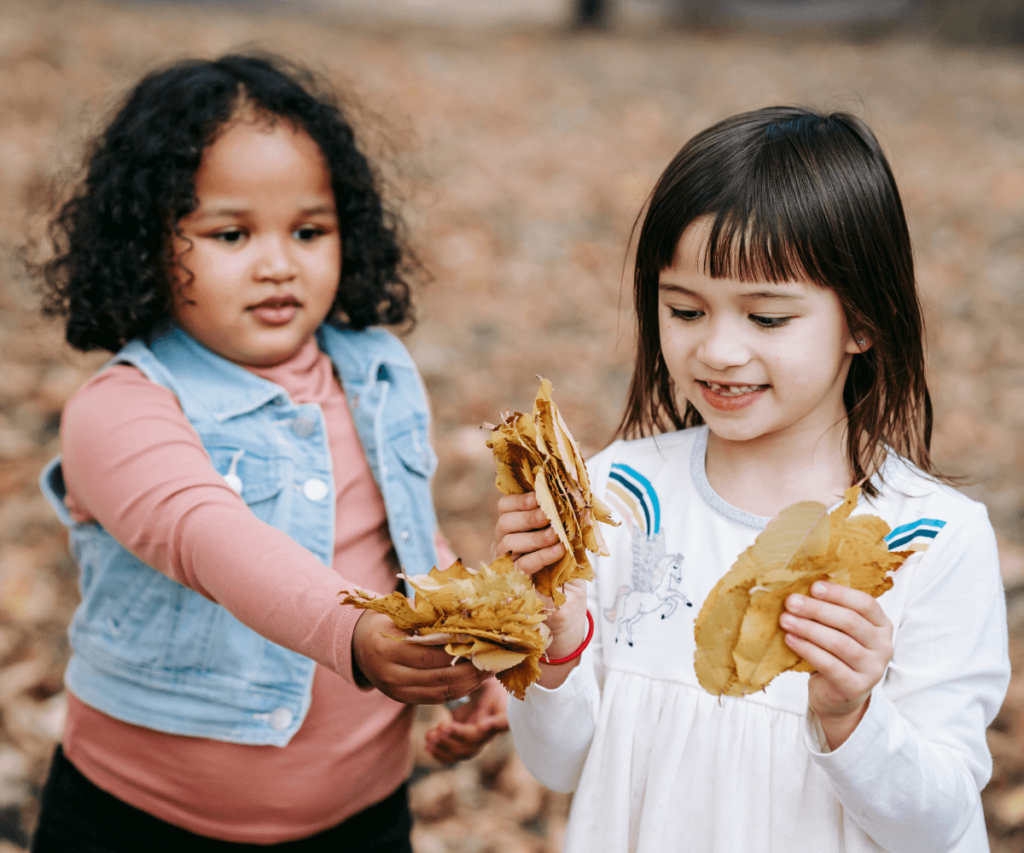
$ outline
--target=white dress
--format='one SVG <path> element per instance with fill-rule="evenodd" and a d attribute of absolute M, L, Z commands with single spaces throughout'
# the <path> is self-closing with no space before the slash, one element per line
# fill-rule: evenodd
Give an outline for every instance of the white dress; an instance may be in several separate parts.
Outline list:
<path fill-rule="evenodd" d="M 815 853 L 886 850 L 895 853 L 972 853 L 989 850 L 979 793 L 992 772 L 985 731 L 1003 701 L 1009 678 L 1005 603 L 994 536 L 984 506 L 930 480 L 900 459 L 887 464 L 883 496 L 854 510 L 879 515 L 894 529 L 888 540 L 893 551 L 912 543 L 929 543 L 928 551 L 908 558 L 879 602 L 895 627 L 894 656 L 859 726 L 842 746 L 830 753 L 807 706 L 808 674 L 784 673 L 760 693 L 740 698 L 711 696 L 698 685 L 694 669 L 694 620 L 710 590 L 768 521 L 725 504 L 711 489 L 704 471 L 707 428 L 702 427 L 648 439 L 615 443 L 588 463 L 595 493 L 612 506 L 624 524 L 603 530 L 612 556 L 595 560 L 596 581 L 589 586 L 589 606 L 596 625 L 594 640 L 564 684 L 552 691 L 532 685 L 523 701 L 511 700 L 508 714 L 517 749 L 535 778 L 556 791 L 575 791 L 564 853 L 684 853 Z"/>

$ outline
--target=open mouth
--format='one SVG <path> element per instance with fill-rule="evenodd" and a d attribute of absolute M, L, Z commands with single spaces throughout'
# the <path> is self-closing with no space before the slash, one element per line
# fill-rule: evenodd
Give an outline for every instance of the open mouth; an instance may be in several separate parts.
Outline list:
<path fill-rule="evenodd" d="M 739 410 L 754 404 L 770 386 L 766 384 L 742 384 L 720 383 L 698 380 L 704 399 L 711 407 L 725 412 Z"/>
<path fill-rule="evenodd" d="M 736 397 L 764 390 L 770 387 L 766 384 L 762 385 L 747 385 L 725 384 L 699 380 L 700 384 L 706 387 L 719 396 L 732 397 Z"/>

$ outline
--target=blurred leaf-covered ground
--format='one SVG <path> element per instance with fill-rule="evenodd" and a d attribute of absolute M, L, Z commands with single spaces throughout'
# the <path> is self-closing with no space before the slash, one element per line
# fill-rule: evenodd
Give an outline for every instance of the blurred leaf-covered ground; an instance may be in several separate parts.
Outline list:
<path fill-rule="evenodd" d="M 866 41 L 647 27 L 579 34 L 538 18 L 522 25 L 465 26 L 451 13 L 431 23 L 380 22 L 329 0 L 285 7 L 42 0 L 4 0 L 0 9 L 0 853 L 22 849 L 35 818 L 36 795 L 63 720 L 64 631 L 78 596 L 62 529 L 34 485 L 42 464 L 57 451 L 61 405 L 104 359 L 68 352 L 57 327 L 38 318 L 38 294 L 14 255 L 28 233 L 37 231 L 54 179 L 74 175 L 86 140 L 136 77 L 164 60 L 255 45 L 285 53 L 322 71 L 362 102 L 370 149 L 384 151 L 413 242 L 432 279 L 419 295 L 419 324 L 407 340 L 433 395 L 440 466 L 436 492 L 442 525 L 464 560 L 474 563 L 486 557 L 496 498 L 491 461 L 478 425 L 505 408 L 529 406 L 539 373 L 553 380 L 557 402 L 588 453 L 601 448 L 614 432 L 627 388 L 632 343 L 629 296 L 620 283 L 628 232 L 650 184 L 685 139 L 711 122 L 741 110 L 779 102 L 852 109 L 875 127 L 892 161 L 908 210 L 930 326 L 930 360 L 937 421 L 934 449 L 944 468 L 972 479 L 967 492 L 987 503 L 998 531 L 1009 600 L 1014 662 L 1024 662 L 1024 250 L 1024 54 L 1010 49 L 956 48 L 908 33 Z M 418 756 L 413 793 L 416 853 L 557 852 L 569 800 L 532 782 L 504 737 L 473 762 L 445 771 Z M 990 736 L 996 771 L 984 798 L 995 852 L 1024 850 L 1024 683 L 1017 678 Z"/>

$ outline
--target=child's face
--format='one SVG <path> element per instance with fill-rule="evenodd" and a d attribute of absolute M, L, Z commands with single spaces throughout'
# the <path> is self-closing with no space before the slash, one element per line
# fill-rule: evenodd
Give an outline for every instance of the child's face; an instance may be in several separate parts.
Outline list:
<path fill-rule="evenodd" d="M 205 151 L 194 181 L 199 208 L 179 221 L 180 236 L 174 237 L 173 248 L 178 265 L 174 272 L 176 287 L 173 316 L 185 331 L 209 349 L 240 365 L 269 366 L 287 360 L 302 347 L 328 315 L 338 288 L 342 260 L 341 239 L 329 171 L 317 144 L 305 133 L 282 119 L 271 124 L 259 117 L 243 117 L 230 124 Z"/>
<path fill-rule="evenodd" d="M 716 437 L 729 441 L 749 441 L 770 436 L 802 436 L 812 443 L 846 418 L 842 392 L 853 354 L 860 351 L 847 326 L 841 305 L 833 290 L 802 282 L 754 283 L 708 277 L 702 262 L 708 223 L 698 220 L 684 232 L 672 266 L 663 271 L 660 278 L 659 321 L 662 354 L 677 388 L 697 410 Z"/>

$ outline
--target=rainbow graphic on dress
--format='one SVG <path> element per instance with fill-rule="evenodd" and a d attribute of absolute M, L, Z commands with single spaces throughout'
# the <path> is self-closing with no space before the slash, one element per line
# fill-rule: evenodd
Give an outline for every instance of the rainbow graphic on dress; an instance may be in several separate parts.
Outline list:
<path fill-rule="evenodd" d="M 607 487 L 606 498 L 620 517 L 625 519 L 631 529 L 637 527 L 645 533 L 647 537 L 655 537 L 660 531 L 661 513 L 659 500 L 656 492 L 649 480 L 630 466 L 619 463 L 612 464 Z"/>
<path fill-rule="evenodd" d="M 929 544 L 938 534 L 946 524 L 945 520 L 922 518 L 916 521 L 896 527 L 884 539 L 890 551 L 911 550 L 920 551 L 927 550 Z"/>
<path fill-rule="evenodd" d="M 603 610 L 604 619 L 616 625 L 614 643 L 624 640 L 627 647 L 633 647 L 635 642 L 642 642 L 651 621 L 657 619 L 658 623 L 673 616 L 680 606 L 692 608 L 692 603 L 682 590 L 684 557 L 680 553 L 667 553 L 665 532 L 661 527 L 661 506 L 655 489 L 646 477 L 631 466 L 616 462 L 611 468 L 604 496 L 619 516 L 625 520 L 629 528 L 632 542 L 632 562 L 629 583 L 620 586 L 609 606 Z"/>

